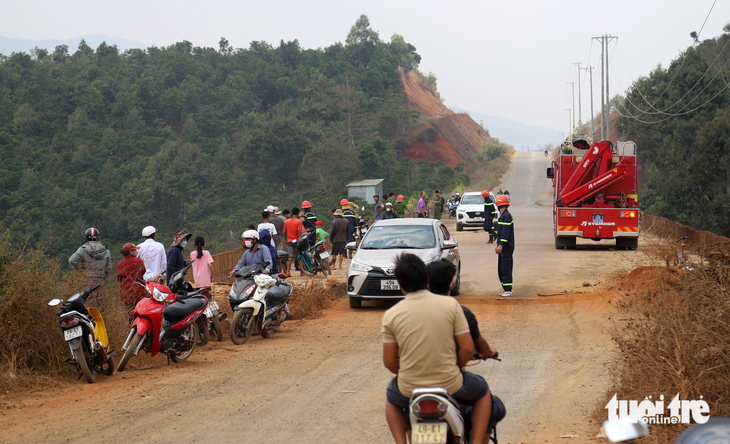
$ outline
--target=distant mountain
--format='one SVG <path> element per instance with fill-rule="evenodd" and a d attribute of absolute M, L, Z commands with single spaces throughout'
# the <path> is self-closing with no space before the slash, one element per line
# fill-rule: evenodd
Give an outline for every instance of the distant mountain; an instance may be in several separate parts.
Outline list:
<path fill-rule="evenodd" d="M 146 49 L 149 45 L 117 37 L 96 34 L 96 35 L 79 36 L 63 40 L 36 40 L 20 38 L 14 38 L 0 37 L 0 53 L 8 56 L 15 52 L 24 52 L 29 54 L 31 50 L 37 46 L 39 49 L 46 49 L 50 52 L 54 51 L 56 46 L 66 44 L 69 49 L 69 53 L 75 52 L 81 40 L 85 39 L 87 44 L 95 50 L 102 42 L 106 42 L 108 46 L 116 45 L 121 52 L 131 48 L 137 48 Z"/>
<path fill-rule="evenodd" d="M 516 151 L 531 150 L 540 150 L 544 145 L 549 144 L 554 146 L 562 142 L 563 138 L 560 130 L 542 127 L 532 126 L 510 119 L 502 117 L 491 116 L 457 108 L 455 111 L 468 113 L 474 121 L 478 122 L 482 121 L 492 137 L 497 138 L 501 141 L 513 146 Z"/>

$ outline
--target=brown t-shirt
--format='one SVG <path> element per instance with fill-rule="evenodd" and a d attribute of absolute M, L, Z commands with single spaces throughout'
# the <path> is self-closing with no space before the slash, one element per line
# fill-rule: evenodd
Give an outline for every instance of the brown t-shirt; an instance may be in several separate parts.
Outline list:
<path fill-rule="evenodd" d="M 383 342 L 388 343 L 397 343 L 399 356 L 398 386 L 402 394 L 408 398 L 415 388 L 434 387 L 442 387 L 452 394 L 459 390 L 463 383 L 463 377 L 457 365 L 457 357 L 454 336 L 469 332 L 469 327 L 461 307 L 456 300 L 446 296 L 435 295 L 425 289 L 408 295 L 384 314 L 382 325 Z"/>
<path fill-rule="evenodd" d="M 341 242 L 347 242 L 348 235 L 349 223 L 344 217 L 335 217 L 332 224 L 332 228 L 330 234 L 330 238 L 332 243 Z"/>

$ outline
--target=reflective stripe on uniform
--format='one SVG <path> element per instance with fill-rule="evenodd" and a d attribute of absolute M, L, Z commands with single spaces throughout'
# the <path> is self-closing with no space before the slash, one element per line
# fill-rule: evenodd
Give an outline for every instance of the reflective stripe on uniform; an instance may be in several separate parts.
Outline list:
<path fill-rule="evenodd" d="M 506 222 L 498 222 L 498 224 L 503 225 L 512 225 L 514 221 L 512 221 L 508 223 Z"/>
<path fill-rule="evenodd" d="M 508 243 L 509 241 L 506 239 L 500 239 L 501 243 L 502 242 Z"/>
<path fill-rule="evenodd" d="M 502 286 L 511 286 L 514 284 L 510 283 L 501 283 Z"/>

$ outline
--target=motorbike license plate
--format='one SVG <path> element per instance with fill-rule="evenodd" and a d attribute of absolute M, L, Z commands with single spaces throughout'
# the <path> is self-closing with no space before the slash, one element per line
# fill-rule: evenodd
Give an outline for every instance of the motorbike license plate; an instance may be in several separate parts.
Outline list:
<path fill-rule="evenodd" d="M 321 259 L 325 259 L 329 258 L 330 255 L 329 254 L 327 251 L 324 251 L 319 254 L 319 255 Z"/>
<path fill-rule="evenodd" d="M 82 336 L 82 326 L 78 326 L 67 330 L 64 330 L 64 336 L 66 341 Z"/>
<path fill-rule="evenodd" d="M 444 422 L 438 422 L 436 423 L 418 423 L 413 427 L 412 436 L 412 444 L 442 444 L 446 443 L 447 433 L 447 424 Z"/>
<path fill-rule="evenodd" d="M 219 309 L 219 307 L 216 301 L 211 301 L 210 304 L 210 309 L 214 311 Z"/>
<path fill-rule="evenodd" d="M 209 318 L 213 317 L 213 313 L 210 307 L 210 306 L 205 309 L 203 314 L 204 314 L 205 317 Z"/>
<path fill-rule="evenodd" d="M 398 280 L 381 280 L 381 290 L 400 290 L 400 287 L 397 281 Z"/>

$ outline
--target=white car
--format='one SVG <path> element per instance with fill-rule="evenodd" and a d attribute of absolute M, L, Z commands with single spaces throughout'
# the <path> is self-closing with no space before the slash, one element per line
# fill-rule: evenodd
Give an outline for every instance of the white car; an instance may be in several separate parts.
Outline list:
<path fill-rule="evenodd" d="M 427 264 L 434 261 L 445 259 L 453 263 L 457 271 L 454 277 L 456 285 L 451 295 L 456 297 L 460 291 L 460 256 L 457 242 L 451 235 L 448 230 L 438 219 L 418 218 L 398 218 L 386 220 L 379 220 L 370 227 L 360 244 L 347 270 L 347 289 L 351 308 L 360 308 L 363 299 L 404 298 L 394 274 L 394 265 L 396 257 L 403 253 L 412 253 L 417 255 Z M 354 242 L 348 244 L 348 248 L 354 248 Z"/>
<path fill-rule="evenodd" d="M 466 192 L 463 196 L 457 209 L 456 227 L 457 231 L 463 231 L 464 227 L 483 228 L 484 219 L 489 216 L 485 212 L 484 198 L 482 197 L 481 192 Z M 493 202 L 495 201 L 494 195 L 490 192 Z M 494 205 L 494 211 L 498 211 L 496 205 Z M 495 219 L 493 223 L 497 220 Z"/>

